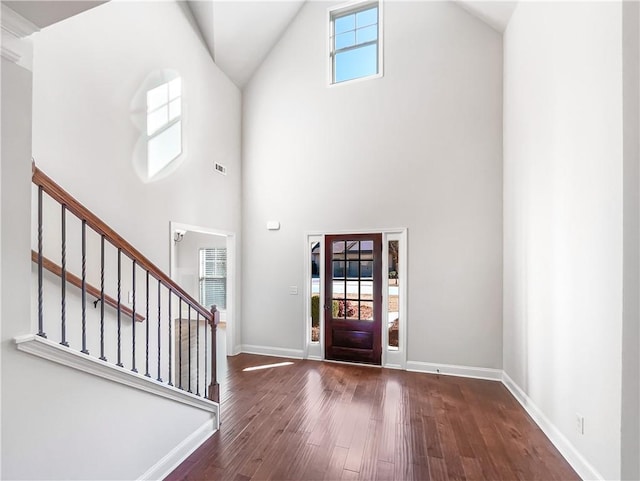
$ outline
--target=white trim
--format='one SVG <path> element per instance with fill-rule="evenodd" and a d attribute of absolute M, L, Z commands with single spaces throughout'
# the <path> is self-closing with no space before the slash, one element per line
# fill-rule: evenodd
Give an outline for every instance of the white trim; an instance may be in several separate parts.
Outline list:
<path fill-rule="evenodd" d="M 418 361 L 407 361 L 406 370 L 412 372 L 418 372 L 445 375 L 486 380 L 495 381 L 501 381 L 503 372 L 499 369 L 454 365 L 446 364 L 430 363 Z"/>
<path fill-rule="evenodd" d="M 377 227 L 371 227 L 373 228 L 359 229 L 336 230 L 322 231 L 309 231 L 305 232 L 305 236 L 311 236 L 318 235 L 316 236 L 335 235 L 363 234 L 381 233 L 384 234 L 400 233 L 408 231 L 406 227 L 383 228 Z"/>
<path fill-rule="evenodd" d="M 504 370 L 502 373 L 502 382 L 514 397 L 521 405 L 560 453 L 583 480 L 603 480 L 605 479 L 579 452 L 576 448 L 546 416 L 542 411 L 533 401 L 510 377 Z"/>
<path fill-rule="evenodd" d="M 38 27 L 3 3 L 1 5 L 0 23 L 1 31 L 1 46 L 0 53 L 1 57 L 13 63 L 20 65 L 28 70 L 32 70 L 32 49 L 31 40 L 26 38 L 32 34 L 39 31 Z"/>
<path fill-rule="evenodd" d="M 405 369 L 407 362 L 407 325 L 408 327 L 407 308 L 407 285 L 408 281 L 407 270 L 408 262 L 407 239 L 408 232 L 407 227 L 396 231 L 383 232 L 383 311 L 385 317 L 383 320 L 383 352 L 382 363 L 383 367 L 387 367 L 395 369 Z M 388 274 L 388 243 L 393 240 L 399 242 L 399 258 L 400 272 L 398 280 L 399 282 L 399 345 L 397 350 L 390 350 L 388 344 L 388 307 L 389 303 Z"/>
<path fill-rule="evenodd" d="M 15 338 L 18 350 L 100 377 L 137 389 L 188 405 L 214 414 L 217 419 L 219 411 L 219 404 L 167 385 L 138 373 L 133 372 L 63 346 L 57 343 L 33 334 L 19 336 Z"/>
<path fill-rule="evenodd" d="M 304 295 L 305 295 L 303 339 L 303 358 L 316 359 L 322 360 L 324 356 L 324 311 L 323 307 L 324 301 L 324 235 L 310 235 L 304 234 L 305 247 L 303 251 L 304 255 L 303 263 L 304 269 Z M 320 299 L 319 313 L 320 317 L 319 322 L 319 342 L 315 343 L 311 341 L 311 300 L 312 296 L 311 287 L 311 282 L 312 278 L 310 256 L 311 251 L 310 248 L 312 242 L 320 242 L 319 263 L 320 281 L 319 285 L 320 289 L 319 295 Z"/>
<path fill-rule="evenodd" d="M 139 480 L 161 480 L 165 478 L 187 458 L 191 454 L 216 432 L 218 428 L 215 418 L 206 422 L 199 428 L 191 434 L 175 447 L 161 459 L 137 479 Z"/>
<path fill-rule="evenodd" d="M 1 57 L 13 63 L 18 63 L 22 56 L 13 50 L 8 48 L 4 45 L 2 45 L 1 48 Z"/>
<path fill-rule="evenodd" d="M 21 38 L 26 37 L 41 30 L 34 24 L 25 18 L 3 3 L 1 5 L 1 29 L 16 38 Z"/>
<path fill-rule="evenodd" d="M 388 363 L 382 366 L 384 368 L 396 370 L 406 370 L 404 367 L 399 364 Z"/>
<path fill-rule="evenodd" d="M 263 346 L 251 345 L 244 344 L 240 346 L 240 350 L 242 353 L 262 355 L 268 356 L 289 358 L 298 359 L 304 359 L 304 351 L 297 349 L 279 348 Z"/>

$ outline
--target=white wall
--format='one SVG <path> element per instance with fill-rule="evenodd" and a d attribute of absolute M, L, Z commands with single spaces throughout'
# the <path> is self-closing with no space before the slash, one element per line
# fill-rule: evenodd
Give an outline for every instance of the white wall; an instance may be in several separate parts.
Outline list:
<path fill-rule="evenodd" d="M 5 474 L 11 463 L 6 451 L 14 439 L 7 428 L 9 418 L 17 418 L 13 412 L 10 416 L 8 408 L 16 397 L 20 398 L 23 394 L 16 392 L 17 370 L 19 356 L 12 339 L 25 326 L 29 326 L 29 233 L 30 204 L 29 200 L 32 76 L 30 71 L 2 58 L 1 83 L 2 93 L 1 171 L 0 197 L 2 230 L 0 261 L 2 266 L 1 277 L 1 342 L 0 346 L 1 364 L 1 409 L 0 414 L 2 472 L 0 478 L 9 479 Z M 32 386 L 35 391 L 39 376 L 35 376 Z"/>
<path fill-rule="evenodd" d="M 175 220 L 239 231 L 240 193 L 240 93 L 213 64 L 179 5 L 164 2 L 134 3 L 110 3 L 50 27 L 36 35 L 33 83 L 33 153 L 39 166 L 167 272 L 169 263 L 169 220 Z M 12 338 L 31 331 L 30 298 L 30 247 L 31 73 L 2 60 L 2 118 L 2 145 L 2 345 L 2 479 L 135 479 L 210 418 L 205 412 L 70 370 L 17 351 Z M 150 70 L 171 67 L 182 72 L 185 87 L 186 133 L 189 154 L 175 175 L 155 183 L 142 184 L 133 171 L 132 152 L 138 133 L 130 119 L 130 106 L 133 95 Z M 227 177 L 213 175 L 212 160 L 220 160 L 228 166 Z"/>
<path fill-rule="evenodd" d="M 622 62 L 621 7 L 620 2 L 520 2 L 504 34 L 504 370 L 575 449 L 577 455 L 583 457 L 581 476 L 603 475 L 607 480 L 620 478 L 622 287 L 623 243 Z M 585 435 L 577 435 L 576 412 L 585 417 Z"/>
<path fill-rule="evenodd" d="M 308 1 L 244 90 L 243 109 L 243 340 L 244 344 L 302 350 L 304 321 L 304 296 L 290 296 L 288 286 L 304 286 L 304 231 L 328 232 L 403 227 L 408 227 L 408 360 L 497 368 L 502 366 L 501 274 L 502 264 L 502 181 L 501 172 L 502 104 L 502 42 L 499 34 L 451 2 L 385 2 L 384 7 L 384 78 L 328 88 L 326 84 L 328 3 Z M 280 220 L 280 231 L 266 231 L 266 220 Z"/>
<path fill-rule="evenodd" d="M 640 2 L 623 2 L 623 116 L 624 128 L 623 135 L 624 157 L 624 206 L 623 319 L 622 369 L 621 474 L 623 479 L 632 480 L 640 479 L 640 229 Z"/>
<path fill-rule="evenodd" d="M 169 220 L 238 232 L 240 224 L 240 92 L 215 65 L 180 7 L 175 2 L 110 2 L 85 13 L 44 29 L 35 39 L 34 66 L 34 127 L 33 154 L 38 166 L 166 272 L 169 268 Z M 132 121 L 131 109 L 134 96 L 149 73 L 162 68 L 176 69 L 182 76 L 184 121 L 183 134 L 187 154 L 179 169 L 168 178 L 146 184 L 139 180 L 132 165 L 134 148 L 140 133 Z M 217 175 L 213 169 L 214 160 L 227 165 L 227 176 Z"/>

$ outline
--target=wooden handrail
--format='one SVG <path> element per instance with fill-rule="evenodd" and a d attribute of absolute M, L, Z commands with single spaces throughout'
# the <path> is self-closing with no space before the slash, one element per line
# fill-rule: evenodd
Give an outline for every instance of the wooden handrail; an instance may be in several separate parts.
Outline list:
<path fill-rule="evenodd" d="M 183 289 L 154 264 L 111 228 L 39 169 L 32 163 L 32 182 L 42 188 L 45 193 L 55 200 L 80 219 L 86 221 L 86 224 L 100 235 L 104 236 L 113 246 L 119 249 L 139 266 L 147 271 L 167 288 L 180 297 L 207 320 L 212 321 L 212 313 L 201 305 Z"/>
<path fill-rule="evenodd" d="M 43 256 L 42 261 L 43 268 L 57 276 L 62 278 L 62 267 L 51 260 Z M 65 275 L 68 282 L 78 288 L 82 289 L 82 280 L 77 276 L 67 271 Z M 99 300 L 101 299 L 101 290 L 87 283 L 85 285 L 87 293 Z M 113 298 L 105 294 L 104 299 L 105 304 L 117 309 L 118 309 L 118 302 Z M 133 311 L 120 303 L 120 311 L 130 319 L 133 314 Z M 31 258 L 34 263 L 38 264 L 38 253 L 33 250 L 31 252 Z M 135 317 L 136 321 L 141 322 L 145 320 L 145 317 L 136 313 Z"/>

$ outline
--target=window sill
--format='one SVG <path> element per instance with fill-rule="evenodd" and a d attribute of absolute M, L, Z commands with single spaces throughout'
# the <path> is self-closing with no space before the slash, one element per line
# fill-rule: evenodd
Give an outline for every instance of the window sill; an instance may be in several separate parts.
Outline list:
<path fill-rule="evenodd" d="M 365 81 L 379 79 L 385 76 L 382 72 L 377 74 L 364 77 L 361 77 L 353 79 L 335 83 L 329 83 L 328 87 L 331 88 L 337 87 L 345 85 L 349 85 Z"/>

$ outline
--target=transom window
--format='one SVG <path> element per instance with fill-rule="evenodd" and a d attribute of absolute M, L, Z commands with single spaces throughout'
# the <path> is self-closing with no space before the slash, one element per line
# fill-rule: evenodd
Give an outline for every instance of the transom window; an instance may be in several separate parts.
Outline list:
<path fill-rule="evenodd" d="M 332 83 L 336 83 L 373 76 L 381 73 L 380 66 L 380 33 L 379 24 L 380 10 L 378 2 L 366 2 L 350 8 L 344 8 L 332 11 L 330 15 L 331 27 L 331 59 Z"/>
<path fill-rule="evenodd" d="M 147 116 L 147 176 L 151 179 L 182 153 L 182 138 L 181 123 L 182 105 L 181 101 L 182 93 L 181 77 L 178 77 L 146 92 Z"/>

